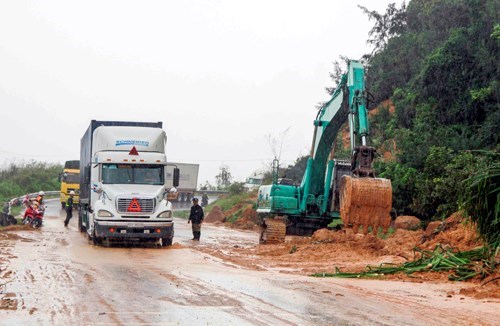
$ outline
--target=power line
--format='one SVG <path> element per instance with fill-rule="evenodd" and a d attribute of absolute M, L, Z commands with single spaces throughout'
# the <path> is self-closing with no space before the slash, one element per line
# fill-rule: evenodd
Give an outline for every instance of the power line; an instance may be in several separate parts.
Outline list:
<path fill-rule="evenodd" d="M 263 158 L 259 159 L 172 159 L 172 161 L 187 162 L 194 162 L 192 161 L 199 162 L 244 162 L 259 161 L 263 161 L 274 160 L 271 158 Z"/>
<path fill-rule="evenodd" d="M 35 157 L 42 158 L 65 157 L 69 156 L 68 154 L 62 155 L 36 155 L 21 153 L 12 152 L 3 150 L 0 150 L 0 153 L 24 157 Z"/>

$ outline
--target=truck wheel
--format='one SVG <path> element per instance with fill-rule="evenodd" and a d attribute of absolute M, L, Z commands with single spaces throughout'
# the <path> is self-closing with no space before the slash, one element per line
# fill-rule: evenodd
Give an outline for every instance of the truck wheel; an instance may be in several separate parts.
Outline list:
<path fill-rule="evenodd" d="M 84 232 L 86 231 L 86 227 L 82 224 L 82 217 L 80 213 L 78 216 L 78 229 L 80 232 Z"/>
<path fill-rule="evenodd" d="M 162 246 L 165 247 L 171 246 L 173 241 L 173 238 L 162 238 Z"/>
<path fill-rule="evenodd" d="M 100 245 L 102 243 L 102 239 L 101 238 L 97 238 L 96 234 L 95 233 L 95 228 L 92 233 L 92 243 L 95 245 Z"/>
<path fill-rule="evenodd" d="M 66 205 L 66 203 L 65 202 L 61 202 L 61 208 L 64 209 L 65 209 Z"/>

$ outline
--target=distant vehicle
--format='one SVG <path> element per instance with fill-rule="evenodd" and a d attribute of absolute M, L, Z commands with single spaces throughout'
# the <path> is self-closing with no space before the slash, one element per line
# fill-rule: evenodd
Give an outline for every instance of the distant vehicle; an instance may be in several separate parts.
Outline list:
<path fill-rule="evenodd" d="M 170 201 L 189 202 L 193 198 L 196 190 L 198 179 L 199 165 L 197 164 L 181 163 L 169 162 L 167 168 L 167 187 L 173 187 L 172 179 L 173 173 L 174 168 L 177 167 L 180 171 L 179 180 L 179 184 L 176 188 L 177 192 L 169 192 L 166 198 Z"/>
<path fill-rule="evenodd" d="M 247 190 L 251 190 L 256 189 L 262 185 L 263 181 L 263 175 L 255 172 L 252 176 L 248 177 L 243 187 Z"/>
<path fill-rule="evenodd" d="M 134 122 L 100 121 L 92 120 L 81 140 L 81 151 L 80 160 L 82 171 L 80 178 L 80 200 L 78 222 L 79 231 L 87 233 L 88 237 L 96 244 L 109 239 L 115 240 L 158 241 L 164 246 L 171 246 L 174 234 L 172 204 L 165 199 L 165 195 L 169 188 L 166 184 L 166 169 L 167 161 L 165 153 L 166 135 L 161 122 Z M 179 171 L 174 168 L 172 185 L 176 187 L 179 182 Z"/>
<path fill-rule="evenodd" d="M 74 196 L 73 200 L 75 205 L 79 203 L 80 173 L 80 160 L 71 160 L 65 162 L 64 168 L 63 172 L 59 175 L 59 179 L 61 183 L 60 194 L 60 201 L 62 209 L 64 209 L 66 205 L 67 200 L 69 196 L 70 191 L 74 191 L 76 195 Z"/>

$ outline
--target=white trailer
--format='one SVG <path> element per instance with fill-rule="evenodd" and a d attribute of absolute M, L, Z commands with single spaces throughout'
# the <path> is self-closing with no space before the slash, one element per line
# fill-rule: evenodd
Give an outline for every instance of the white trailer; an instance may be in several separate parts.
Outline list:
<path fill-rule="evenodd" d="M 168 196 L 168 200 L 175 201 L 183 202 L 185 201 L 189 202 L 194 196 L 198 182 L 199 164 L 179 163 L 169 162 L 167 168 L 167 186 L 173 187 L 173 174 L 174 168 L 179 168 L 179 184 L 176 188 L 177 192 L 169 192 Z"/>
<path fill-rule="evenodd" d="M 171 245 L 174 233 L 173 224 L 172 204 L 167 200 L 165 195 L 170 188 L 166 183 L 166 171 L 167 159 L 165 153 L 166 135 L 162 128 L 162 123 L 99 121 L 92 120 L 81 141 L 80 179 L 79 230 L 86 233 L 94 243 L 99 243 L 104 239 L 138 240 L 159 241 L 166 246 Z M 173 185 L 178 185 L 178 170 L 174 171 Z"/>

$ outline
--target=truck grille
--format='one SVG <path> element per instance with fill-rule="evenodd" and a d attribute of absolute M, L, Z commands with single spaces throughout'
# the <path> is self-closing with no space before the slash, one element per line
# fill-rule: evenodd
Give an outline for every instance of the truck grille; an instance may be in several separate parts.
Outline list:
<path fill-rule="evenodd" d="M 121 213 L 128 213 L 135 212 L 134 210 L 130 211 L 129 212 L 129 207 L 132 207 L 131 206 L 135 207 L 135 205 L 131 205 L 134 199 L 135 199 L 140 207 L 140 213 L 153 213 L 155 209 L 155 200 L 152 198 L 118 198 L 117 203 L 117 211 Z"/>
<path fill-rule="evenodd" d="M 122 218 L 126 218 L 141 219 L 146 219 L 151 217 L 149 216 L 144 216 L 140 215 L 128 216 L 122 215 Z"/>

